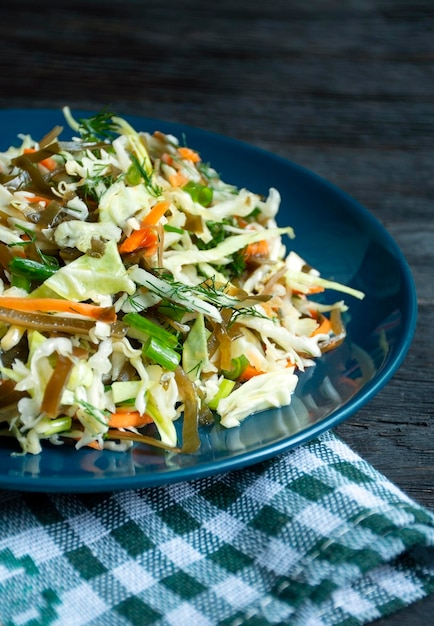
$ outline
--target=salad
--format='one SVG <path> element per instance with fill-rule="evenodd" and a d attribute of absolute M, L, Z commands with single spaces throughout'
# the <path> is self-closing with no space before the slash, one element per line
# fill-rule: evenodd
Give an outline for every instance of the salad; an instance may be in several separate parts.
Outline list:
<path fill-rule="evenodd" d="M 287 253 L 284 240 L 295 237 L 291 227 L 277 227 L 280 193 L 271 187 L 266 197 L 224 181 L 195 149 L 171 134 L 139 132 L 124 119 L 105 110 L 86 119 L 75 119 L 68 106 L 62 112 L 74 138 L 61 140 L 63 127 L 55 126 L 41 139 L 19 134 L 19 144 L 0 154 L 0 436 L 15 438 L 21 453 L 40 454 L 44 439 L 54 445 L 71 443 L 78 449 L 84 446 L 126 450 L 136 441 L 178 452 L 192 453 L 200 446 L 199 429 L 218 420 L 226 428 L 237 427 L 248 415 L 272 407 L 289 405 L 300 372 L 315 364 L 316 359 L 345 340 L 345 329 L 340 315 L 348 308 L 342 299 L 326 305 L 314 297 L 327 288 L 362 299 L 362 292 L 325 279 L 293 250 Z M 174 421 L 182 416 L 182 432 L 178 436 Z"/>

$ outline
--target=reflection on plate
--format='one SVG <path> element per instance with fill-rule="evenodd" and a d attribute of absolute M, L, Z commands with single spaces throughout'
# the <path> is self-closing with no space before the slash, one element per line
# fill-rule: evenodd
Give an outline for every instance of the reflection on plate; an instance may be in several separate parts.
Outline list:
<path fill-rule="evenodd" d="M 410 345 L 415 327 L 417 306 L 413 281 L 407 263 L 391 237 L 370 213 L 342 191 L 310 172 L 282 158 L 237 141 L 178 124 L 128 116 L 128 120 L 138 129 L 150 131 L 159 130 L 179 137 L 186 136 L 188 144 L 198 150 L 205 161 L 209 161 L 226 181 L 265 195 L 271 186 L 280 190 L 282 202 L 278 220 L 280 226 L 291 225 L 297 236 L 290 244 L 293 249 L 319 270 L 324 277 L 343 282 L 366 293 L 363 302 L 348 297 L 347 339 L 338 349 L 327 353 L 302 375 L 290 406 L 266 411 L 248 417 L 239 428 L 226 430 L 217 423 L 202 430 L 200 451 L 191 455 L 172 454 L 137 444 L 130 451 L 122 453 L 48 446 L 37 456 L 12 456 L 13 444 L 7 441 L 0 443 L 0 488 L 50 492 L 92 492 L 146 487 L 183 480 L 190 480 L 243 467 L 264 460 L 308 441 L 347 418 L 365 404 L 385 385 L 401 363 Z M 0 110 L 0 150 L 17 142 L 17 133 L 29 133 L 36 139 L 44 135 L 56 124 L 65 125 L 61 111 L 45 110 Z M 87 117 L 88 111 L 74 111 L 74 116 Z"/>

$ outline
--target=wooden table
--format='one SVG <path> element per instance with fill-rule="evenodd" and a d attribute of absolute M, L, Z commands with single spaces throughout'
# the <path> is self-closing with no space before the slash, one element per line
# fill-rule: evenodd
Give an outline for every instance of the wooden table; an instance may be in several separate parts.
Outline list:
<path fill-rule="evenodd" d="M 349 445 L 416 500 L 434 509 L 434 402 L 433 398 L 434 308 L 434 176 L 434 6 L 431 0 L 309 0 L 274 0 L 265 4 L 248 0 L 220 0 L 213 4 L 198 0 L 152 3 L 135 0 L 77 0 L 43 5 L 26 0 L 6 3 L 0 18 L 0 108 L 41 107 L 101 108 L 107 105 L 121 114 L 135 114 L 185 123 L 244 140 L 295 161 L 338 185 L 371 210 L 396 240 L 410 263 L 418 290 L 419 316 L 414 342 L 402 367 L 382 392 L 336 431 Z M 432 624 L 433 596 L 387 619 L 378 620 L 378 625 L 411 626 Z"/>

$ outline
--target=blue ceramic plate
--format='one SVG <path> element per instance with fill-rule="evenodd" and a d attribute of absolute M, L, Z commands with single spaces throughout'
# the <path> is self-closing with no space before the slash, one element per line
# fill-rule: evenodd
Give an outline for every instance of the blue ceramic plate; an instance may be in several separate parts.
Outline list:
<path fill-rule="evenodd" d="M 188 144 L 200 152 L 204 160 L 210 162 L 226 181 L 265 195 L 272 186 L 280 191 L 282 198 L 279 225 L 295 227 L 296 239 L 289 245 L 325 276 L 364 291 L 366 296 L 362 302 L 348 296 L 347 340 L 337 349 L 326 354 L 301 376 L 291 406 L 250 416 L 237 428 L 228 430 L 216 425 L 202 430 L 200 451 L 191 455 L 169 454 L 139 444 L 124 453 L 47 446 L 39 456 L 12 456 L 12 443 L 0 442 L 0 488 L 50 492 L 95 492 L 146 487 L 199 478 L 244 467 L 264 460 L 308 441 L 352 415 L 370 400 L 388 381 L 400 365 L 412 341 L 417 311 L 414 284 L 407 264 L 396 244 L 376 219 L 349 196 L 319 177 L 287 160 L 237 141 L 181 125 L 141 118 L 127 117 L 137 130 L 159 130 L 181 138 L 184 134 Z M 66 125 L 61 111 L 43 110 L 0 110 L 0 150 L 16 144 L 18 133 L 28 133 L 38 140 L 56 124 Z M 87 117 L 89 112 L 74 111 L 74 116 Z M 330 294 L 331 299 L 341 299 L 341 294 Z"/>

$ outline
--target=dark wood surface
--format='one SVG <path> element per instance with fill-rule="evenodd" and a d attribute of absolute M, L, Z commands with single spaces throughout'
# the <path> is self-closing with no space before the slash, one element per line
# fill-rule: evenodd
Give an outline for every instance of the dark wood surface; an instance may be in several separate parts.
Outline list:
<path fill-rule="evenodd" d="M 14 0 L 2 8 L 0 23 L 0 108 L 34 107 L 111 108 L 120 114 L 136 114 L 184 123 L 244 140 L 297 162 L 338 185 L 371 210 L 394 237 L 409 261 L 416 283 L 419 305 L 418 324 L 413 344 L 400 370 L 380 394 L 336 431 L 347 443 L 417 501 L 434 509 L 434 337 L 434 3 L 430 0 L 273 0 L 267 3 L 248 0 L 194 0 L 151 2 L 135 0 L 78 0 L 41 5 L 30 0 Z M 433 624 L 434 600 L 433 596 L 391 617 L 377 621 L 377 625 L 411 626 Z"/>

